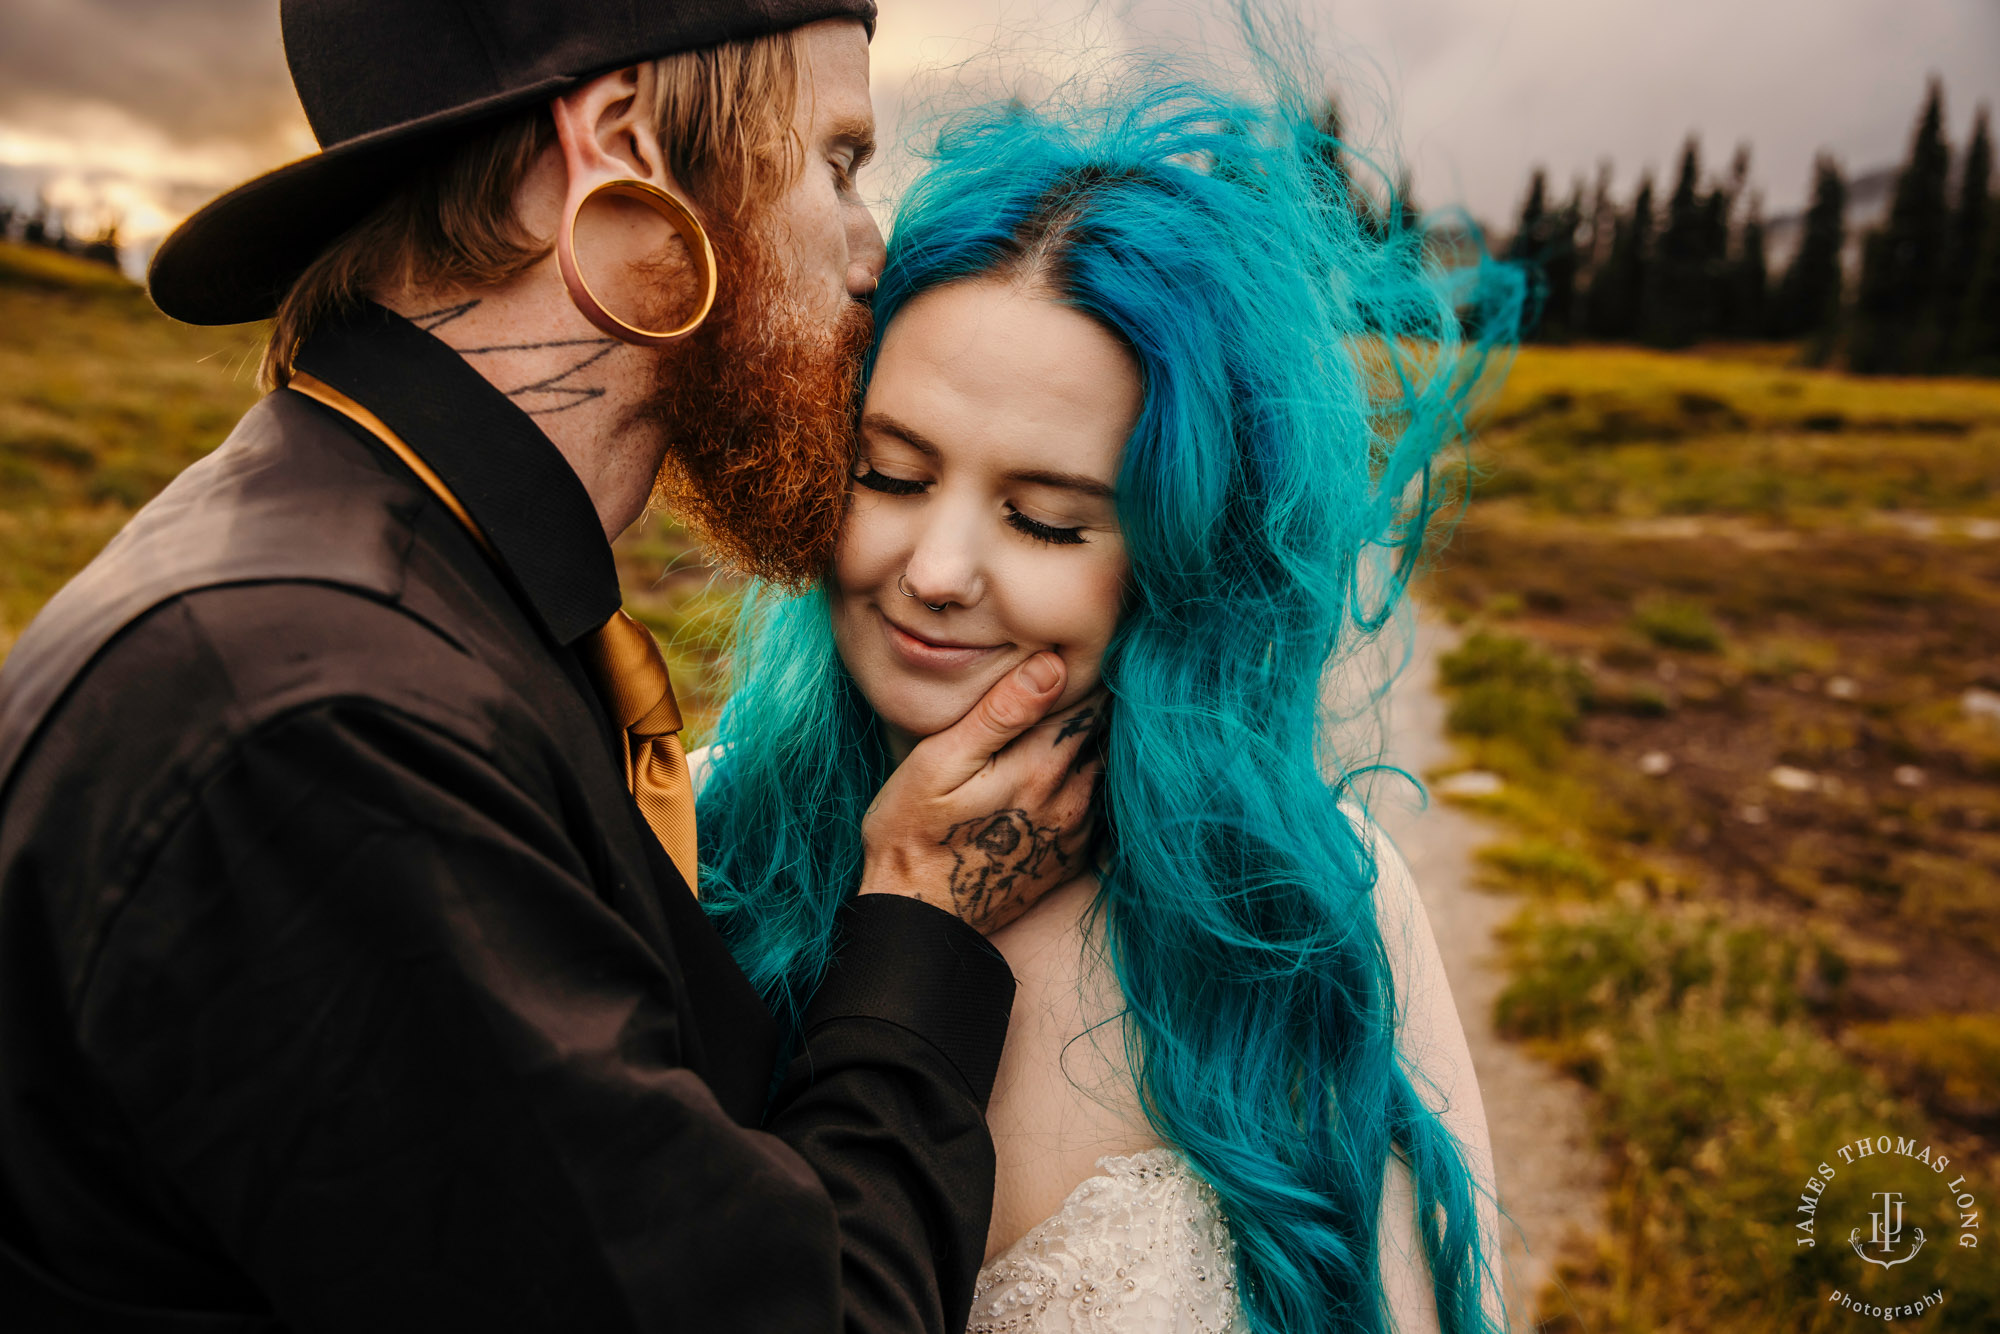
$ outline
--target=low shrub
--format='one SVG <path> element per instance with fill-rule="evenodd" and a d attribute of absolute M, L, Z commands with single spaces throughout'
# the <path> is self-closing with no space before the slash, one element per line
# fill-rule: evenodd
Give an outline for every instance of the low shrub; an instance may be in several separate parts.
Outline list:
<path fill-rule="evenodd" d="M 1697 603 L 1666 596 L 1650 596 L 1641 600 L 1632 617 L 1632 627 L 1654 644 L 1664 648 L 1706 653 L 1719 652 L 1724 645 L 1724 636 L 1707 609 Z"/>
<path fill-rule="evenodd" d="M 1523 841 L 1489 846 L 1480 850 L 1478 859 L 1497 875 L 1500 887 L 1525 891 L 1541 897 L 1598 897 L 1610 882 L 1602 867 L 1589 855 L 1574 848 L 1545 840 L 1532 839 Z"/>
<path fill-rule="evenodd" d="M 1460 646 L 1440 659 L 1440 681 L 1454 694 L 1447 718 L 1447 729 L 1462 736 L 1507 740 L 1515 744 L 1531 762 L 1547 765 L 1573 733 L 1589 691 L 1589 678 L 1575 662 L 1549 653 L 1518 636 L 1482 631 L 1469 636 Z"/>
<path fill-rule="evenodd" d="M 1848 1035 L 1850 1041 L 1886 1072 L 1892 1083 L 1920 1099 L 1937 1114 L 1976 1124 L 2000 1122 L 2000 1015 L 1982 1014 L 1941 1014 L 1855 1026 Z"/>
<path fill-rule="evenodd" d="M 1693 904 L 1637 904 L 1615 901 L 1530 910 L 1506 932 L 1512 977 L 1496 1003 L 1496 1024 L 1509 1036 L 1550 1040 L 1569 1047 L 1586 1046 L 1590 1034 L 1627 1026 L 1637 1012 L 1672 1013 L 1696 1004 L 1726 1014 L 1758 1014 L 1775 1023 L 1802 1015 L 1804 984 L 1816 975 L 1822 985 L 1838 966 L 1837 959 L 1816 940 L 1732 918 L 1719 908 Z"/>

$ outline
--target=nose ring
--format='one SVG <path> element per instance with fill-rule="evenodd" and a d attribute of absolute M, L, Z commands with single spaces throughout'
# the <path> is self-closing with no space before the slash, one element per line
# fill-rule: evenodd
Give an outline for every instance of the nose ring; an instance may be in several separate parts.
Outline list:
<path fill-rule="evenodd" d="M 898 591 L 907 597 L 916 598 L 915 594 L 905 586 L 904 576 L 899 574 L 897 584 Z M 933 604 L 923 601 L 922 605 L 934 612 L 942 612 L 948 604 L 944 603 Z"/>

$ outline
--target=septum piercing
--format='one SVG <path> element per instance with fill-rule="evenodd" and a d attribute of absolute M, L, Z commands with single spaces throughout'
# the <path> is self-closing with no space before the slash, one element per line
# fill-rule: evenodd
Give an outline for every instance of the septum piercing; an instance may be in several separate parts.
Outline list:
<path fill-rule="evenodd" d="M 916 598 L 914 593 L 906 587 L 903 574 L 899 574 L 897 584 L 898 591 L 907 597 Z M 936 604 L 922 602 L 923 606 L 934 612 L 942 612 L 948 604 L 944 603 Z"/>

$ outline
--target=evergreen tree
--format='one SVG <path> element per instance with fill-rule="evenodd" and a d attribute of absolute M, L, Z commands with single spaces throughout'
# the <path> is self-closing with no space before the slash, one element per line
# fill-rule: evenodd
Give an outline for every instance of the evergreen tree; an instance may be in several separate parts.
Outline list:
<path fill-rule="evenodd" d="M 1587 287 L 1589 278 L 1605 260 L 1616 224 L 1617 212 L 1611 197 L 1612 167 L 1610 161 L 1602 161 L 1594 185 L 1579 254 L 1579 282 Z"/>
<path fill-rule="evenodd" d="M 1626 288 L 1628 337 L 1636 337 L 1647 322 L 1646 303 L 1651 289 L 1650 274 L 1655 262 L 1656 230 L 1653 180 L 1649 171 L 1642 177 L 1633 205 L 1623 281 Z"/>
<path fill-rule="evenodd" d="M 1703 239 L 1706 265 L 1707 317 L 1701 332 L 1709 336 L 1735 336 L 1739 331 L 1737 264 L 1735 222 L 1738 202 L 1747 186 L 1749 154 L 1747 145 L 1739 145 L 1732 157 L 1728 177 L 1716 182 L 1705 198 Z"/>
<path fill-rule="evenodd" d="M 1538 339 L 1543 333 L 1542 322 L 1546 315 L 1548 290 L 1545 264 L 1546 172 L 1538 165 L 1532 172 L 1529 188 L 1512 237 L 1505 253 L 1507 259 L 1521 266 L 1528 280 L 1528 295 L 1524 334 L 1528 339 Z"/>
<path fill-rule="evenodd" d="M 106 265 L 114 269 L 120 268 L 120 234 L 122 226 L 122 217 L 114 212 L 106 217 L 95 235 L 86 240 L 79 238 L 75 250 L 82 258 Z"/>
<path fill-rule="evenodd" d="M 1979 374 L 2000 375 L 2000 207 L 1989 207 L 1985 240 L 1966 291 L 1960 330 L 1959 362 L 1960 368 Z"/>
<path fill-rule="evenodd" d="M 1729 273 L 1729 333 L 1734 337 L 1757 339 L 1765 337 L 1768 331 L 1768 274 L 1765 231 L 1760 197 L 1753 192 L 1749 198 Z"/>
<path fill-rule="evenodd" d="M 1596 212 L 1593 221 L 1593 230 L 1603 236 L 1601 258 L 1592 266 L 1581 302 L 1584 331 L 1591 339 L 1602 341 L 1614 339 L 1623 317 L 1623 308 L 1614 275 L 1613 258 L 1622 256 L 1630 224 L 1626 216 L 1614 208 L 1609 212 Z"/>
<path fill-rule="evenodd" d="M 1656 261 L 1650 269 L 1651 288 L 1641 332 L 1647 340 L 1666 346 L 1684 346 L 1694 341 L 1707 323 L 1708 235 L 1711 223 L 1699 187 L 1699 146 L 1692 136 L 1684 146 L 1677 181 L 1669 202 L 1666 221 L 1659 238 Z"/>
<path fill-rule="evenodd" d="M 1699 288 L 1696 301 L 1690 303 L 1698 317 L 1693 325 L 1696 339 L 1726 334 L 1733 331 L 1735 317 L 1730 248 L 1734 195 L 1729 185 L 1719 184 L 1703 197 L 1701 211 Z"/>
<path fill-rule="evenodd" d="M 1866 239 L 1849 351 L 1852 368 L 1861 373 L 1905 373 L 1939 369 L 1943 350 L 1945 264 L 1950 222 L 1947 201 L 1949 151 L 1943 135 L 1942 84 L 1932 80 L 1913 140 L 1910 157 L 1899 175 L 1887 222 Z"/>
<path fill-rule="evenodd" d="M 1529 189 L 1506 257 L 1512 259 L 1533 259 L 1542 244 L 1541 230 L 1546 211 L 1546 172 L 1538 165 L 1532 171 Z"/>
<path fill-rule="evenodd" d="M 1648 320 L 1646 301 L 1652 294 L 1652 269 L 1658 260 L 1658 221 L 1652 207 L 1652 172 L 1646 172 L 1638 181 L 1638 194 L 1632 197 L 1632 234 L 1626 255 L 1626 300 L 1631 303 L 1628 318 L 1631 338 L 1636 338 Z"/>
<path fill-rule="evenodd" d="M 1422 210 L 1416 195 L 1413 175 L 1406 166 L 1399 174 L 1392 196 L 1388 213 L 1394 228 L 1401 232 L 1417 231 L 1422 229 Z"/>
<path fill-rule="evenodd" d="M 1576 292 L 1572 302 L 1572 323 L 1579 336 L 1591 335 L 1590 288 L 1604 263 L 1616 224 L 1617 214 L 1611 195 L 1612 168 L 1608 161 L 1602 161 L 1591 192 L 1589 204 L 1582 212 L 1577 244 Z"/>
<path fill-rule="evenodd" d="M 1839 328 L 1843 279 L 1842 256 L 1845 243 L 1846 184 L 1838 163 L 1830 155 L 1822 154 L 1815 160 L 1813 190 L 1798 248 L 1778 287 L 1770 328 L 1780 338 L 1805 340 L 1809 359 L 1822 362 L 1830 350 Z"/>
<path fill-rule="evenodd" d="M 1954 360 L 1962 360 L 1970 354 L 1970 343 L 1976 338 L 1978 318 L 1975 291 L 1985 246 L 1999 210 L 1989 197 L 1992 169 L 1992 151 L 1987 107 L 1982 104 L 1976 111 L 1973 134 L 1959 173 L 1959 204 L 1953 215 L 1944 289 L 1946 296 L 1945 316 Z"/>
<path fill-rule="evenodd" d="M 1576 335 L 1578 320 L 1577 300 L 1579 263 L 1578 240 L 1583 210 L 1581 178 L 1574 182 L 1568 200 L 1547 216 L 1547 244 L 1544 264 L 1547 286 L 1546 308 L 1543 319 L 1544 338 L 1550 341 L 1567 341 Z"/>
<path fill-rule="evenodd" d="M 1748 142 L 1740 143 L 1732 156 L 1728 188 L 1728 192 L 1732 200 L 1742 198 L 1747 190 L 1751 161 L 1751 148 Z"/>
<path fill-rule="evenodd" d="M 1631 210 L 1615 219 L 1606 259 L 1595 271 L 1586 299 L 1587 326 L 1592 336 L 1604 340 L 1628 340 L 1636 337 L 1644 322 L 1648 270 L 1653 250 L 1653 185 L 1650 173 L 1643 176 Z"/>

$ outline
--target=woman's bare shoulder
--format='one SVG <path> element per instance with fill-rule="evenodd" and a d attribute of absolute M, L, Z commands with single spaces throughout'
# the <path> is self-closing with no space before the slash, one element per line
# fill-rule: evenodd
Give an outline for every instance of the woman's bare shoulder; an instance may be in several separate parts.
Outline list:
<path fill-rule="evenodd" d="M 1391 965 L 1402 1026 L 1401 1041 L 1407 1058 L 1433 1075 L 1449 1073 L 1470 1080 L 1470 1061 L 1448 978 L 1427 910 L 1409 865 L 1386 833 L 1359 805 L 1342 804 L 1368 849 L 1376 867 L 1374 893 L 1377 921 Z"/>
<path fill-rule="evenodd" d="M 1398 1019 L 1397 1046 L 1418 1093 L 1459 1143 L 1479 1188 L 1480 1233 L 1490 1247 L 1497 1234 L 1490 1133 L 1469 1045 L 1428 913 L 1408 864 L 1386 833 L 1358 806 L 1343 804 L 1376 864 L 1375 902 L 1377 918 L 1393 976 Z M 1416 1221 L 1414 1182 L 1402 1158 L 1391 1156 L 1379 1223 L 1385 1293 L 1399 1328 L 1419 1331 L 1439 1328 L 1429 1267 Z"/>

